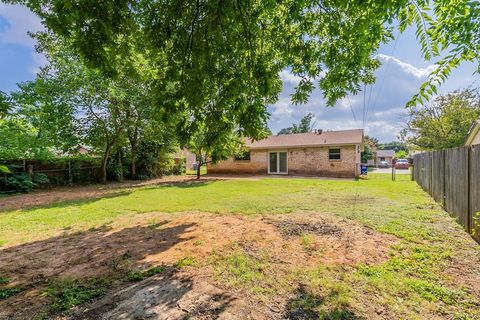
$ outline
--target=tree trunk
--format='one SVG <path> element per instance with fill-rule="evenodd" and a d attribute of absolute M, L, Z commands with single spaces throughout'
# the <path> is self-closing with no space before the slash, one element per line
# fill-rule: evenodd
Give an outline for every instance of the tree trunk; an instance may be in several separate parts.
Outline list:
<path fill-rule="evenodd" d="M 197 165 L 197 175 L 196 179 L 200 179 L 200 172 L 202 163 L 200 161 Z"/>
<path fill-rule="evenodd" d="M 133 179 L 135 179 L 136 175 L 136 146 L 131 145 L 131 166 L 130 171 L 132 180 Z"/>
<path fill-rule="evenodd" d="M 100 182 L 102 183 L 106 183 L 107 179 L 107 164 L 109 156 L 110 151 L 111 149 L 111 145 L 107 145 L 103 157 L 102 155 L 101 169 Z"/>
<path fill-rule="evenodd" d="M 119 182 L 123 182 L 124 177 L 123 176 L 123 169 L 122 152 L 120 148 L 118 151 L 117 157 L 118 155 L 118 161 L 117 165 L 118 165 L 119 174 L 118 178 Z"/>

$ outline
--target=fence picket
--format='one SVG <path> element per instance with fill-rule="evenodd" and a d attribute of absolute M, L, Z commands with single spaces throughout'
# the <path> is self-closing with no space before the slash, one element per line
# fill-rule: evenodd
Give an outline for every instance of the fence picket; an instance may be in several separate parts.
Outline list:
<path fill-rule="evenodd" d="M 480 218 L 477 213 L 480 211 L 480 145 L 470 147 L 462 147 L 422 153 L 414 156 L 414 172 L 413 177 L 416 182 L 449 212 L 476 240 L 480 242 Z"/>

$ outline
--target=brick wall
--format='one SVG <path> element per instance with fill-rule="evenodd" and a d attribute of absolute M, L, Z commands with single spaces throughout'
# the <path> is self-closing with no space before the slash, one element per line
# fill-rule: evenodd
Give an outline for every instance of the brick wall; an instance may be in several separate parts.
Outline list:
<path fill-rule="evenodd" d="M 329 147 L 297 148 L 287 149 L 288 155 L 288 175 L 306 175 L 336 177 L 354 177 L 358 169 L 357 167 L 360 162 L 360 152 L 356 146 L 353 145 L 349 146 L 341 146 L 341 160 L 329 160 L 328 155 Z M 252 150 L 250 154 L 251 160 L 248 161 L 231 159 L 214 164 L 208 164 L 208 173 L 237 174 L 267 174 L 268 170 L 268 151 L 276 151 L 274 150 Z"/>

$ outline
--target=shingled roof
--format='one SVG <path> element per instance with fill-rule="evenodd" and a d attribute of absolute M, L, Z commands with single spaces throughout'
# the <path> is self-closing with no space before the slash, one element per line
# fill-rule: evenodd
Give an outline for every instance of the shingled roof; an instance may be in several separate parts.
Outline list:
<path fill-rule="evenodd" d="M 377 150 L 377 157 L 395 157 L 395 151 L 393 150 Z"/>
<path fill-rule="evenodd" d="M 288 134 L 284 135 L 273 135 L 265 139 L 253 142 L 247 141 L 246 146 L 251 149 L 259 149 L 297 147 L 333 146 L 362 144 L 363 138 L 363 129 L 351 129 L 353 130 L 329 131 L 324 131 L 321 133 L 316 133 L 312 132 L 308 133 Z"/>

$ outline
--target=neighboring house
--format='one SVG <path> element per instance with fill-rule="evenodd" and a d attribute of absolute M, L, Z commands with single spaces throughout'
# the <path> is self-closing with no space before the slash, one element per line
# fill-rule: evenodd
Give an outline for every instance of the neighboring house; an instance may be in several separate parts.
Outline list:
<path fill-rule="evenodd" d="M 263 140 L 246 143 L 247 151 L 244 155 L 214 164 L 207 164 L 208 173 L 237 174 L 263 174 L 286 175 L 303 175 L 337 177 L 354 177 L 360 174 L 361 151 L 363 151 L 363 129 L 358 129 L 339 131 L 325 131 L 319 130 L 315 132 L 271 136 Z"/>
<path fill-rule="evenodd" d="M 393 160 L 395 157 L 395 151 L 393 150 L 377 150 L 375 157 L 375 163 L 377 166 L 380 161 L 385 161 L 390 165 L 392 165 L 393 161 Z"/>
<path fill-rule="evenodd" d="M 184 148 L 180 150 L 173 155 L 174 159 L 175 159 L 185 158 L 186 169 L 189 170 L 194 170 L 194 165 L 196 162 L 196 158 L 195 154 L 194 154 L 187 149 L 185 148 Z"/>
<path fill-rule="evenodd" d="M 466 146 L 470 146 L 480 144 L 480 119 L 473 123 L 466 140 L 465 145 Z"/>

